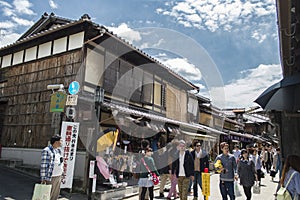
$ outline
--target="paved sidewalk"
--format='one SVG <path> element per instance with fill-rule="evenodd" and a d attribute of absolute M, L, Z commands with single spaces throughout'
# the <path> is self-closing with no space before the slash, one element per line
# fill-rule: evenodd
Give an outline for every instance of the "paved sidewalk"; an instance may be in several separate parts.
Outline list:
<path fill-rule="evenodd" d="M 271 178 L 269 174 L 266 174 L 266 177 L 262 179 L 261 193 L 259 194 L 252 194 L 252 199 L 255 200 L 274 200 L 275 198 L 274 194 L 276 190 L 279 180 L 278 173 L 276 178 L 275 176 L 274 182 L 270 180 L 272 179 Z M 209 198 L 209 200 L 221 200 L 222 198 L 219 191 L 219 176 L 218 174 L 214 174 L 212 175 L 211 176 L 211 182 L 210 180 L 211 186 L 211 194 Z M 240 190 L 242 194 L 242 197 L 237 197 L 236 200 L 244 200 L 247 198 L 244 194 L 242 186 L 239 185 Z M 155 190 L 154 196 L 157 197 L 153 199 L 159 199 L 161 198 L 158 198 L 159 192 L 158 190 Z M 138 200 L 138 196 L 133 196 L 135 197 L 125 198 L 128 200 Z M 193 200 L 193 196 L 189 196 L 187 200 Z M 203 195 L 197 199 L 201 200 L 203 199 Z M 164 192 L 165 197 L 166 197 L 168 193 Z M 200 188 L 199 189 L 201 192 Z"/>
<path fill-rule="evenodd" d="M 3 165 L 0 165 L 0 200 L 31 200 L 35 183 L 41 182 L 38 178 L 31 176 L 28 175 L 10 168 Z M 62 196 L 58 199 L 61 200 L 86 200 L 87 196 L 83 194 L 75 193 L 73 193 L 61 192 Z"/>

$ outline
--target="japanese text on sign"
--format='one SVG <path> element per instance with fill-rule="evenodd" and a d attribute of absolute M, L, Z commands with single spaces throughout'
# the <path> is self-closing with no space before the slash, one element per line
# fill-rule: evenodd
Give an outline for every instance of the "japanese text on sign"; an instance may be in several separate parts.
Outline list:
<path fill-rule="evenodd" d="M 62 152 L 63 152 L 63 156 L 64 160 L 63 165 L 63 172 L 61 184 L 61 188 L 72 188 L 73 177 L 75 161 L 76 152 L 77 146 L 77 142 L 79 130 L 79 123 L 69 122 L 63 122 L 62 125 L 62 130 L 61 135 L 63 140 L 64 140 Z"/>
<path fill-rule="evenodd" d="M 208 173 L 202 173 L 202 194 L 205 196 L 210 196 L 210 174 Z"/>

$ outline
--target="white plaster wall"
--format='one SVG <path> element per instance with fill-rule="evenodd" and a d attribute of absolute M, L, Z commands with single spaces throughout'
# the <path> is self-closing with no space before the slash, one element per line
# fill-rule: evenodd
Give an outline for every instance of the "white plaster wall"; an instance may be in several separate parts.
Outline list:
<path fill-rule="evenodd" d="M 35 165 L 38 166 L 40 165 L 41 155 L 42 149 L 38 149 L 18 148 L 11 148 L 3 147 L 2 150 L 1 156 L 3 159 L 8 158 L 12 158 L 19 159 L 23 160 L 23 164 Z M 75 163 L 74 176 L 83 179 L 83 178 L 85 174 L 84 169 L 85 171 L 85 164 L 86 152 L 81 151 L 76 153 L 76 159 Z"/>

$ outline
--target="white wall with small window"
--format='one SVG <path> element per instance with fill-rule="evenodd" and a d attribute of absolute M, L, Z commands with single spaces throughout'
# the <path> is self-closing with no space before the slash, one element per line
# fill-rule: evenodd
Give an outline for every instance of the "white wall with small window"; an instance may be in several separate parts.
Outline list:
<path fill-rule="evenodd" d="M 56 54 L 64 52 L 67 50 L 67 37 L 64 37 L 56 40 L 54 40 L 53 47 L 53 54 Z"/>
<path fill-rule="evenodd" d="M 3 56 L 2 61 L 2 66 L 1 64 L 2 69 L 4 67 L 12 66 L 11 65 L 12 54 L 8 54 L 10 55 Z"/>
<path fill-rule="evenodd" d="M 25 50 L 25 62 L 29 61 L 34 60 L 36 59 L 37 51 L 37 46 L 35 46 L 31 48 Z"/>
<path fill-rule="evenodd" d="M 39 44 L 38 53 L 38 58 L 44 58 L 42 57 L 50 56 L 51 54 L 51 49 L 52 41 L 46 43 L 44 43 L 40 45 Z"/>
<path fill-rule="evenodd" d="M 71 50 L 82 47 L 84 40 L 84 32 L 80 32 L 69 36 L 69 39 L 68 50 Z"/>
<path fill-rule="evenodd" d="M 13 54 L 13 65 L 19 64 L 23 62 L 23 58 L 24 52 L 23 50 L 18 52 L 17 52 Z"/>

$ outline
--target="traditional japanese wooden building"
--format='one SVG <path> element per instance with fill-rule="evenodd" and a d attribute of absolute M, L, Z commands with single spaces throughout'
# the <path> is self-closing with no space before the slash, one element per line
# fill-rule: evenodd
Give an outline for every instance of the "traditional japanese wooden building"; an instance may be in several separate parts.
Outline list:
<path fill-rule="evenodd" d="M 83 181 L 83 188 L 87 185 L 86 174 L 88 170 L 86 156 L 91 153 L 89 148 L 91 143 L 96 141 L 106 129 L 117 128 L 119 132 L 117 145 L 119 149 L 137 152 L 140 145 L 141 139 L 147 138 L 153 148 L 157 148 L 157 142 L 162 136 L 166 143 L 175 138 L 183 138 L 191 141 L 196 138 L 205 141 L 217 142 L 220 135 L 228 135 L 221 130 L 207 124 L 199 124 L 201 116 L 198 98 L 189 91 L 199 91 L 199 88 L 159 62 L 114 34 L 106 28 L 91 21 L 89 15 L 84 15 L 78 20 L 71 20 L 45 13 L 38 21 L 15 42 L 0 49 L 0 136 L 2 148 L 2 157 L 20 158 L 24 163 L 39 166 L 41 149 L 46 146 L 51 135 L 59 131 L 61 120 L 80 122 L 79 140 L 74 177 Z M 77 105 L 73 106 L 76 112 L 75 118 L 68 119 L 64 112 L 60 113 L 50 113 L 50 102 L 53 91 L 46 89 L 49 84 L 62 84 L 65 92 L 72 81 L 77 81 L 80 85 Z M 101 101 L 97 98 L 102 90 L 104 97 Z M 218 118 L 217 124 L 221 127 L 222 120 Z"/>

